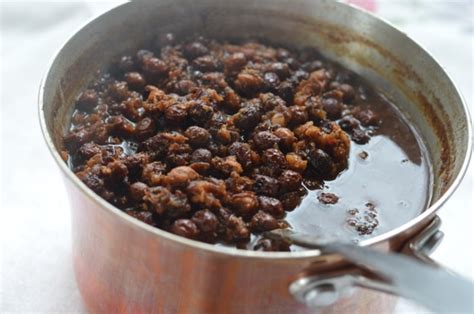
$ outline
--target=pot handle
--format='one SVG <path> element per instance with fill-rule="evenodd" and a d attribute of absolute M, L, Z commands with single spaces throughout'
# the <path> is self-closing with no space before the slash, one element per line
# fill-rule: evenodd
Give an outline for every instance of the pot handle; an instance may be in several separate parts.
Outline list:
<path fill-rule="evenodd" d="M 348 271 L 344 270 L 321 274 L 312 274 L 302 277 L 291 283 L 289 288 L 290 292 L 296 299 L 310 307 L 318 307 L 330 305 L 339 299 L 345 290 L 354 286 L 372 289 L 397 295 L 410 299 L 437 312 L 472 312 L 474 286 L 472 282 L 456 275 L 432 261 L 428 256 L 437 246 L 444 235 L 439 229 L 441 220 L 436 216 L 431 223 L 419 234 L 407 243 L 400 253 L 385 253 L 366 247 L 361 247 L 351 244 L 332 242 L 323 243 L 313 238 L 289 231 L 285 231 L 285 237 L 296 244 L 307 247 L 318 248 L 325 253 L 333 253 L 341 255 L 355 266 Z"/>

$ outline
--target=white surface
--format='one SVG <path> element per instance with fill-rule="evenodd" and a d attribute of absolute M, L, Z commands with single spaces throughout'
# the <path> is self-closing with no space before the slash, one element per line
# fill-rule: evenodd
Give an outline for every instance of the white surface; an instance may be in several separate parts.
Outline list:
<path fill-rule="evenodd" d="M 72 269 L 70 238 L 69 205 L 59 172 L 44 144 L 38 123 L 37 112 L 37 92 L 39 83 L 53 54 L 76 29 L 91 17 L 113 6 L 115 2 L 76 2 L 65 4 L 57 2 L 30 3 L 20 2 L 1 2 L 1 34 L 0 81 L 1 107 L 0 202 L 1 206 L 0 231 L 1 247 L 0 258 L 0 312 L 85 312 L 76 286 Z M 402 29 L 427 48 L 446 68 L 460 88 L 473 112 L 474 89 L 473 80 L 473 6 L 471 1 L 402 1 L 384 1 L 379 4 L 379 14 L 392 20 Z M 471 166 L 468 174 L 462 184 L 440 213 L 446 235 L 441 245 L 433 255 L 434 259 L 465 276 L 473 278 L 473 189 L 474 167 Z M 397 313 L 422 313 L 421 309 L 403 300 L 397 307 Z"/>

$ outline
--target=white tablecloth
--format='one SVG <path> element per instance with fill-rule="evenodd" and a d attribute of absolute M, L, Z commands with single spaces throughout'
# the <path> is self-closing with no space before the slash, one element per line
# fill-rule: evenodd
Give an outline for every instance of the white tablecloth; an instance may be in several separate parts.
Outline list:
<path fill-rule="evenodd" d="M 90 2 L 81 1 L 68 3 L 36 2 L 1 2 L 1 56 L 0 60 L 1 78 L 1 192 L 0 201 L 1 207 L 0 312 L 84 312 L 85 310 L 75 283 L 71 258 L 69 205 L 59 172 L 44 144 L 38 124 L 37 111 L 37 92 L 39 83 L 53 54 L 70 35 L 87 20 L 118 3 L 114 1 Z M 459 86 L 468 104 L 472 105 L 474 97 L 473 74 L 473 6 L 471 1 L 418 1 L 378 1 L 374 4 L 378 14 L 389 19 L 427 48 L 443 64 Z M 440 213 L 446 235 L 441 245 L 433 255 L 435 259 L 467 277 L 473 277 L 473 185 L 474 170 L 472 166 L 461 186 Z M 398 303 L 397 312 L 423 312 L 423 310 L 405 301 Z"/>

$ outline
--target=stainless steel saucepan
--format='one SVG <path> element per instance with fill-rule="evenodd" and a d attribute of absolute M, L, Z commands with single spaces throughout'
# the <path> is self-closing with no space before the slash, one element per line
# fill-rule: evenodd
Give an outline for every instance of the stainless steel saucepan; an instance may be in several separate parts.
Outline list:
<path fill-rule="evenodd" d="M 472 147 L 470 121 L 466 106 L 458 90 L 439 64 L 413 40 L 389 24 L 370 14 L 345 4 L 328 0 L 259 0 L 226 1 L 222 0 L 160 0 L 152 2 L 138 1 L 119 6 L 93 20 L 72 36 L 56 55 L 41 86 L 39 99 L 41 124 L 47 144 L 64 175 L 72 206 L 73 253 L 76 279 L 89 311 L 100 313 L 130 312 L 151 313 L 298 313 L 312 312 L 307 306 L 325 306 L 322 312 L 389 312 L 393 307 L 395 298 L 361 288 L 345 294 L 353 286 L 396 292 L 395 281 L 388 281 L 368 270 L 375 265 L 362 265 L 346 254 L 346 259 L 336 250 L 311 249 L 299 252 L 254 252 L 214 246 L 186 239 L 149 226 L 125 214 L 96 195 L 74 175 L 60 157 L 61 139 L 68 126 L 75 96 L 91 80 L 95 71 L 123 53 L 147 46 L 160 34 L 172 32 L 178 36 L 198 33 L 212 38 L 231 39 L 256 37 L 293 47 L 316 46 L 328 57 L 355 71 L 384 92 L 396 103 L 420 132 L 426 145 L 434 172 L 431 203 L 419 216 L 391 231 L 361 242 L 361 249 L 371 248 L 371 252 L 399 252 L 426 263 L 428 254 L 442 237 L 436 213 L 457 187 L 467 167 Z"/>

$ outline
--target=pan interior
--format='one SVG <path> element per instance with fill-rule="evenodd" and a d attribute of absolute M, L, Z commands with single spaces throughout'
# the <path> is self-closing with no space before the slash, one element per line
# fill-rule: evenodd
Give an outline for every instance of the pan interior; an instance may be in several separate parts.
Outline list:
<path fill-rule="evenodd" d="M 198 34 L 217 39 L 232 39 L 255 38 L 290 47 L 299 48 L 310 46 L 316 47 L 327 57 L 358 73 L 393 103 L 388 111 L 404 113 L 401 123 L 413 133 L 412 143 L 417 143 L 419 154 L 414 154 L 405 145 L 391 139 L 392 148 L 382 145 L 384 150 L 390 149 L 393 161 L 408 159 L 414 166 L 418 165 L 420 173 L 414 176 L 419 189 L 403 191 L 418 196 L 417 200 L 411 203 L 399 198 L 396 206 L 407 209 L 412 217 L 440 198 L 452 184 L 463 165 L 469 140 L 465 132 L 469 127 L 465 117 L 461 100 L 450 80 L 436 63 L 421 49 L 402 34 L 369 15 L 331 1 L 309 2 L 303 1 L 290 6 L 286 0 L 236 3 L 219 1 L 165 1 L 153 3 L 128 3 L 104 15 L 81 30 L 65 45 L 52 65 L 45 82 L 43 99 L 46 124 L 57 150 L 61 148 L 61 138 L 67 128 L 75 97 L 92 78 L 97 68 L 102 68 L 120 55 L 154 43 L 158 36 L 172 31 L 177 37 Z M 353 147 L 351 163 L 355 165 L 359 147 Z M 374 182 L 389 182 L 391 177 L 381 173 L 382 181 L 374 178 Z M 339 189 L 337 180 L 327 185 Z M 362 186 L 364 182 L 350 182 L 351 186 Z M 457 128 L 451 129 L 452 121 L 456 121 Z M 433 171 L 433 179 L 430 183 L 430 166 Z M 374 138 L 371 145 L 377 146 L 379 142 Z M 340 177 L 351 175 L 350 169 Z M 390 189 L 390 185 L 380 185 L 385 189 Z M 454 159 L 453 154 L 462 157 Z M 401 225 L 406 219 L 395 224 Z M 381 137 L 391 137 L 381 133 Z M 389 161 L 379 158 L 384 163 Z M 455 105 L 446 106 L 448 102 Z"/>

